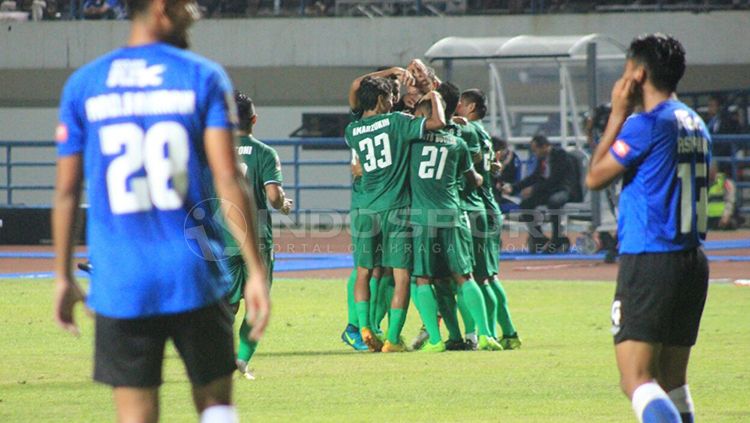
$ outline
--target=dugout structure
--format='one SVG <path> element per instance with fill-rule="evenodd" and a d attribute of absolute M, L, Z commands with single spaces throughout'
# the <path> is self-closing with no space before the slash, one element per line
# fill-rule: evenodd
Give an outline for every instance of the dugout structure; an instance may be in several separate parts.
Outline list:
<path fill-rule="evenodd" d="M 597 83 L 602 65 L 607 69 L 616 69 L 620 71 L 625 58 L 626 47 L 608 35 L 594 33 L 585 35 L 546 36 L 520 35 L 513 37 L 446 37 L 433 44 L 424 55 L 431 62 L 439 61 L 443 64 L 448 81 L 452 79 L 456 62 L 477 62 L 486 64 L 489 82 L 488 98 L 489 102 L 488 114 L 490 132 L 503 137 L 513 143 L 528 142 L 530 136 L 514 134 L 511 128 L 513 124 L 502 74 L 527 75 L 532 72 L 556 71 L 558 83 L 559 135 L 548 137 L 569 148 L 573 143 L 579 150 L 585 141 L 580 114 L 587 109 L 579 107 L 580 102 L 576 97 L 577 92 L 587 92 L 589 112 L 597 105 Z M 576 86 L 571 75 L 573 70 L 585 86 Z"/>
<path fill-rule="evenodd" d="M 585 35 L 546 36 L 522 35 L 511 37 L 446 37 L 436 42 L 426 51 L 425 56 L 430 62 L 441 61 L 448 81 L 453 79 L 456 62 L 479 62 L 486 66 L 489 81 L 488 100 L 489 131 L 494 135 L 498 135 L 513 143 L 527 143 L 533 134 L 513 132 L 512 128 L 519 122 L 514 122 L 509 107 L 503 75 L 507 77 L 526 76 L 518 79 L 521 92 L 536 88 L 534 80 L 529 78 L 528 74 L 546 75 L 549 82 L 556 75 L 557 84 L 547 84 L 547 91 L 558 90 L 557 111 L 559 118 L 559 132 L 546 134 L 551 141 L 558 142 L 576 157 L 582 178 L 587 167 L 589 154 L 583 147 L 588 142 L 582 123 L 583 111 L 593 115 L 593 110 L 599 103 L 599 90 L 609 94 L 607 89 L 621 73 L 625 57 L 626 47 L 613 38 L 604 34 L 593 33 Z M 561 212 L 567 219 L 587 222 L 588 229 L 579 240 L 583 251 L 590 252 L 596 249 L 592 234 L 602 227 L 602 203 L 604 199 L 597 193 L 587 193 L 581 179 L 580 185 L 585 197 L 578 203 L 568 203 Z M 581 107 L 578 94 L 584 92 L 588 107 Z M 606 69 L 606 78 L 600 77 Z M 614 216 L 614 207 L 609 207 Z"/>

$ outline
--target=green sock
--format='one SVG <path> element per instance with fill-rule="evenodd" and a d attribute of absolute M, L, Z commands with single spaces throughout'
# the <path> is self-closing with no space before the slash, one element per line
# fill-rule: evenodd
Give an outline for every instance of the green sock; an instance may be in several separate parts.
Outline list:
<path fill-rule="evenodd" d="M 387 313 L 389 321 L 390 323 L 391 319 L 391 311 L 390 304 L 391 304 L 394 293 L 395 287 L 395 281 L 392 276 L 391 278 L 390 276 L 390 283 L 387 285 L 386 290 L 386 295 Z"/>
<path fill-rule="evenodd" d="M 360 302 L 355 302 L 355 307 L 357 312 L 359 325 L 360 330 L 366 328 L 370 329 L 371 328 L 369 320 L 369 301 L 362 301 Z"/>
<path fill-rule="evenodd" d="M 420 315 L 429 335 L 429 340 L 430 344 L 436 344 L 440 342 L 441 338 L 438 321 L 438 306 L 435 294 L 431 285 L 421 285 L 416 287 L 414 294 L 412 296 L 415 300 L 416 305 Z"/>
<path fill-rule="evenodd" d="M 390 284 L 394 283 L 392 276 L 382 276 L 378 285 L 378 299 L 375 316 L 373 323 L 377 328 L 380 328 L 382 322 L 390 307 L 390 300 L 388 292 Z"/>
<path fill-rule="evenodd" d="M 243 317 L 241 325 L 239 331 L 239 339 L 238 354 L 237 358 L 242 361 L 249 362 L 253 355 L 257 347 L 258 343 L 254 341 L 250 341 L 248 338 L 248 334 L 249 334 L 251 330 L 251 326 L 247 322 L 246 318 Z"/>
<path fill-rule="evenodd" d="M 456 297 L 457 301 L 457 305 L 463 321 L 464 323 L 464 334 L 472 333 L 476 332 L 476 323 L 470 311 L 465 299 L 462 289 L 457 289 L 457 293 Z"/>
<path fill-rule="evenodd" d="M 497 299 L 491 287 L 487 284 L 481 284 L 480 288 L 484 297 L 487 315 L 487 322 L 490 334 L 493 338 L 497 338 Z"/>
<path fill-rule="evenodd" d="M 371 329 L 375 330 L 376 332 L 379 331 L 379 326 L 376 320 L 376 315 L 378 304 L 379 282 L 377 278 L 371 277 L 369 283 L 370 294 L 369 307 L 369 321 L 371 325 Z"/>
<path fill-rule="evenodd" d="M 387 338 L 392 344 L 398 344 L 400 340 L 401 329 L 402 329 L 405 321 L 406 315 L 406 310 L 402 309 L 394 309 L 390 309 L 389 325 L 388 329 Z"/>
<path fill-rule="evenodd" d="M 463 339 L 458 322 L 456 302 L 455 296 L 451 289 L 445 284 L 439 283 L 435 285 L 435 292 L 439 310 L 449 334 L 449 339 L 455 341 L 460 341 Z"/>
<path fill-rule="evenodd" d="M 487 322 L 487 315 L 484 297 L 481 290 L 475 281 L 469 280 L 462 285 L 461 290 L 467 307 L 469 312 L 476 323 L 479 335 L 489 336 L 490 334 Z"/>
<path fill-rule="evenodd" d="M 348 280 L 347 285 L 347 302 L 348 320 L 348 324 L 355 326 L 358 326 L 359 322 L 358 321 L 357 312 L 355 307 L 354 290 L 355 285 L 356 281 L 356 276 L 357 272 L 355 268 L 351 273 Z"/>
<path fill-rule="evenodd" d="M 508 336 L 515 334 L 516 330 L 513 324 L 508 304 L 507 297 L 502 284 L 499 280 L 494 279 L 489 283 L 498 300 L 498 306 L 497 315 L 498 321 L 503 331 L 503 335 Z"/>

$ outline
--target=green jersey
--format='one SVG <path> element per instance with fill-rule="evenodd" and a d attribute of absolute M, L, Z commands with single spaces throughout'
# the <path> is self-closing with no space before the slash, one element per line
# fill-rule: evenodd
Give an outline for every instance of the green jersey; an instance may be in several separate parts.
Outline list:
<path fill-rule="evenodd" d="M 479 135 L 473 125 L 462 125 L 450 124 L 445 130 L 454 135 L 460 137 L 461 141 L 465 144 L 471 160 L 472 156 L 481 152 Z M 471 186 L 462 178 L 460 189 L 461 209 L 467 211 L 473 211 L 484 210 L 485 206 L 478 188 Z"/>
<path fill-rule="evenodd" d="M 410 142 L 418 139 L 422 136 L 425 119 L 396 112 L 365 117 L 348 125 L 345 132 L 347 145 L 355 151 L 363 170 L 361 193 L 359 199 L 360 209 L 378 212 L 406 207 L 410 204 L 410 196 L 408 184 L 409 150 Z"/>
<path fill-rule="evenodd" d="M 459 189 L 465 173 L 471 170 L 473 166 L 468 149 L 461 139 L 445 131 L 426 132 L 420 141 L 412 143 L 411 150 L 410 185 L 412 194 L 412 222 L 420 225 L 439 226 L 459 226 L 460 222 L 461 206 L 459 195 Z"/>
<path fill-rule="evenodd" d="M 491 138 L 479 120 L 469 122 L 474 127 L 479 137 L 482 158 L 482 162 L 478 170 L 484 179 L 479 191 L 481 197 L 487 210 L 499 213 L 500 211 L 499 207 L 495 200 L 492 185 L 491 165 L 494 155 Z"/>
<path fill-rule="evenodd" d="M 237 150 L 240 161 L 240 166 L 250 186 L 257 210 L 258 224 L 256 228 L 260 244 L 263 248 L 267 248 L 273 244 L 272 225 L 271 217 L 267 205 L 267 198 L 265 186 L 269 184 L 281 184 L 283 180 L 280 161 L 275 150 L 251 136 L 241 136 Z M 229 233 L 225 240 L 226 248 L 239 252 L 233 237 Z"/>

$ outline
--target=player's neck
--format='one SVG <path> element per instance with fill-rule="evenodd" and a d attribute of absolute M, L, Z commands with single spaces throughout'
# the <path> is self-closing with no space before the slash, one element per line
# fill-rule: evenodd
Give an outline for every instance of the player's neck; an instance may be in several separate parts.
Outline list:
<path fill-rule="evenodd" d="M 128 41 L 128 46 L 138 46 L 150 44 L 162 41 L 152 22 L 148 18 L 144 17 L 142 18 L 137 18 L 132 21 L 130 35 Z"/>
<path fill-rule="evenodd" d="M 669 99 L 674 97 L 673 93 L 658 90 L 653 87 L 649 86 L 644 86 L 643 91 L 643 108 L 645 112 L 650 112 L 660 104 Z"/>
<path fill-rule="evenodd" d="M 378 109 L 372 109 L 364 112 L 362 116 L 364 118 L 369 118 L 367 117 L 375 116 L 381 114 Z"/>

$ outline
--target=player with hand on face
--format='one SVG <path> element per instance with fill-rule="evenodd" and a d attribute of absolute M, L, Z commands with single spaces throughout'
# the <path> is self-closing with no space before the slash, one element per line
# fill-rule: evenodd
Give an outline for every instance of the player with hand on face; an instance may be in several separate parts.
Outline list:
<path fill-rule="evenodd" d="M 409 144 L 422 136 L 424 130 L 441 129 L 446 124 L 437 92 L 430 95 L 433 112 L 429 119 L 417 118 L 401 113 L 390 113 L 393 106 L 393 95 L 390 83 L 382 77 L 368 77 L 362 79 L 357 92 L 357 104 L 364 111 L 361 119 L 348 125 L 345 138 L 349 147 L 355 150 L 363 171 L 362 179 L 363 195 L 361 207 L 353 225 L 354 251 L 357 268 L 357 279 L 355 287 L 355 301 L 360 323 L 360 329 L 363 340 L 372 351 L 396 352 L 405 350 L 400 334 L 404 323 L 409 300 L 409 270 L 411 266 L 411 248 L 408 209 L 411 202 L 408 186 Z M 382 345 L 373 332 L 370 320 L 369 301 L 370 296 L 369 281 L 373 268 L 379 265 L 393 268 L 395 285 L 386 343 Z"/>
<path fill-rule="evenodd" d="M 267 204 L 285 215 L 289 214 L 293 206 L 293 200 L 287 198 L 282 186 L 283 179 L 279 157 L 275 150 L 253 136 L 253 128 L 257 121 L 257 116 L 252 99 L 237 90 L 234 95 L 238 113 L 238 127 L 239 143 L 237 150 L 240 161 L 240 167 L 247 181 L 258 211 L 258 218 L 256 232 L 259 236 L 258 247 L 267 272 L 269 289 L 273 281 L 274 249 L 272 223 Z M 247 267 L 232 236 L 225 236 L 226 247 L 231 254 L 227 261 L 232 279 L 232 286 L 228 295 L 229 303 L 235 315 L 239 307 L 239 303 L 243 296 L 245 282 L 247 278 Z M 249 380 L 256 379 L 247 367 L 255 351 L 259 342 L 251 340 L 248 336 L 252 328 L 244 318 L 239 329 L 239 345 L 237 357 L 237 369 Z"/>
<path fill-rule="evenodd" d="M 686 377 L 691 348 L 695 343 L 707 294 L 709 267 L 701 246 L 707 227 L 707 180 L 710 161 L 711 139 L 704 123 L 697 113 L 675 98 L 675 92 L 685 70 L 685 51 L 680 42 L 670 36 L 656 33 L 637 37 L 629 46 L 624 72 L 612 89 L 611 113 L 606 128 L 592 157 L 585 184 L 591 189 L 602 189 L 622 174 L 623 180 L 619 203 L 618 232 L 620 260 L 615 296 L 611 310 L 616 357 L 622 390 L 632 402 L 637 418 L 642 422 L 694 422 L 694 409 Z"/>
<path fill-rule="evenodd" d="M 73 314 L 74 305 L 85 296 L 74 280 L 72 268 L 73 241 L 84 177 L 87 181 L 88 215 L 87 235 L 91 262 L 94 267 L 87 304 L 95 313 L 94 380 L 112 386 L 118 421 L 156 422 L 159 416 L 159 389 L 166 341 L 171 339 L 183 359 L 192 387 L 192 398 L 203 423 L 237 421 L 231 397 L 231 376 L 235 369 L 231 318 L 225 300 L 230 279 L 221 261 L 223 242 L 213 215 L 212 185 L 222 199 L 223 213 L 241 249 L 249 274 L 244 293 L 251 339 L 261 338 L 271 314 L 266 271 L 255 241 L 253 204 L 244 188 L 234 145 L 234 109 L 231 84 L 222 67 L 184 49 L 188 46 L 187 29 L 197 16 L 197 4 L 184 0 L 129 0 L 127 5 L 132 19 L 127 45 L 113 51 L 80 68 L 69 78 L 62 92 L 57 140 L 58 159 L 52 224 L 56 258 L 54 313 L 57 324 L 67 331 L 79 333 Z"/>

